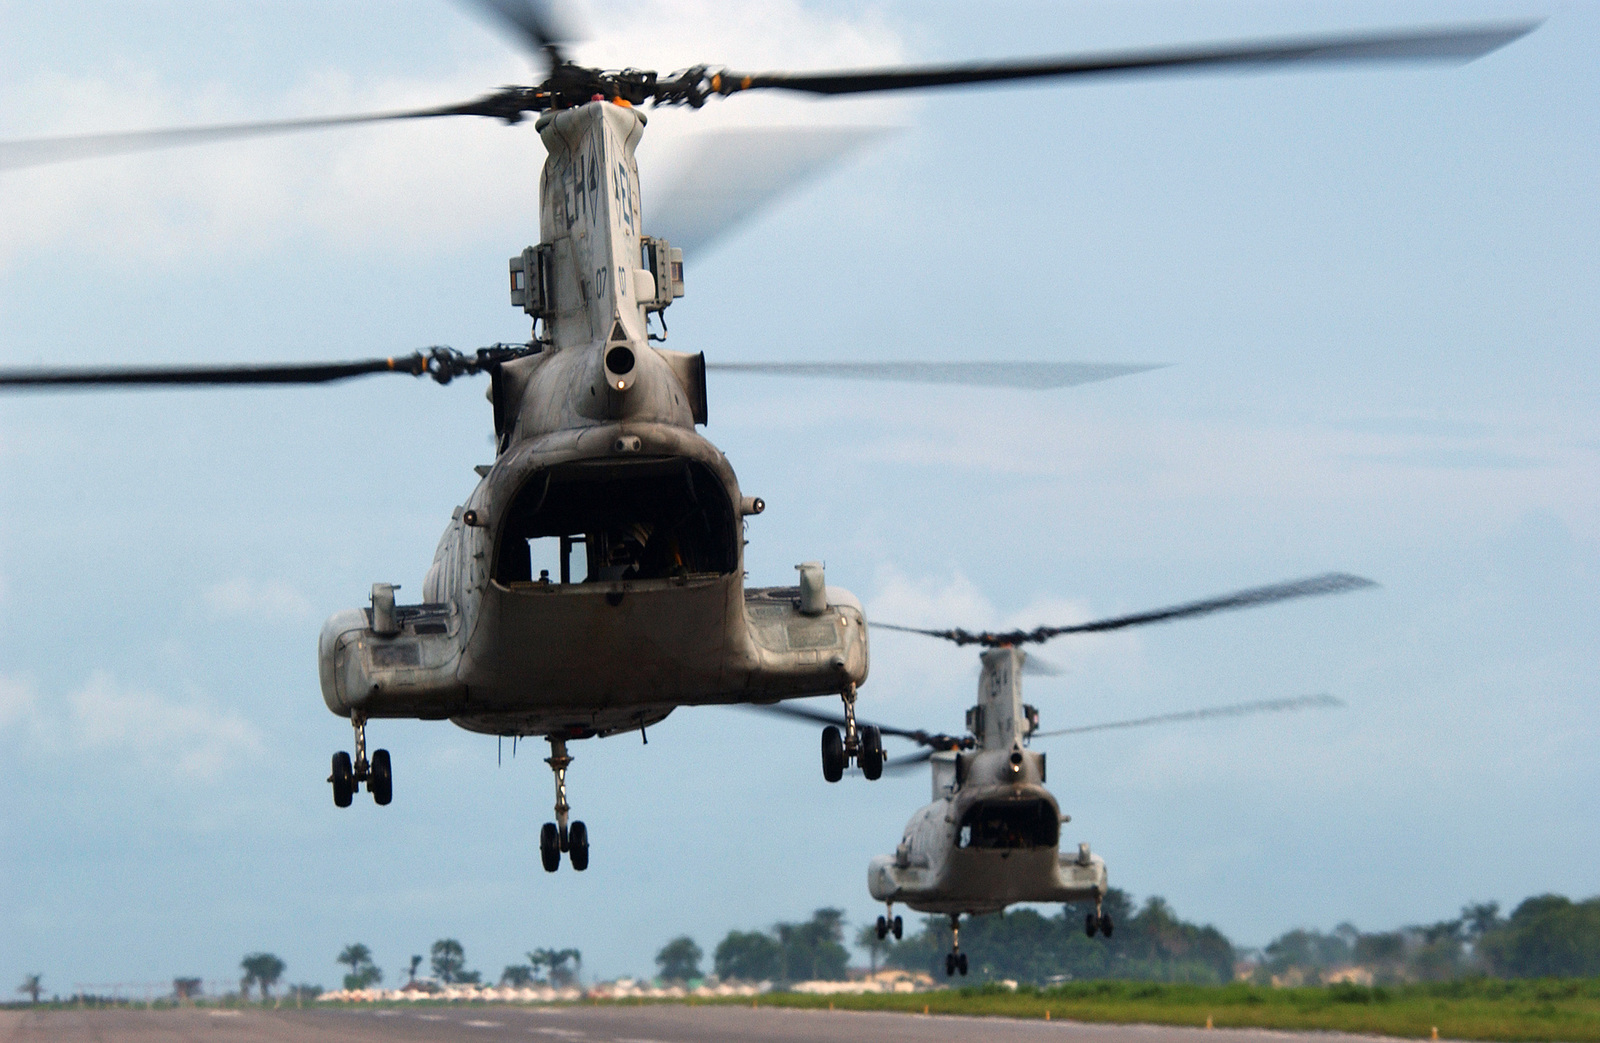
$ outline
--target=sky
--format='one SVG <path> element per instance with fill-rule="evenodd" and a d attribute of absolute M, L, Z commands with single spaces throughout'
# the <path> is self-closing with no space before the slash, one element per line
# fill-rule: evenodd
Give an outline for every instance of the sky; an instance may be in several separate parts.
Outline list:
<path fill-rule="evenodd" d="M 1255 946 L 1294 926 L 1378 929 L 1448 918 L 1468 901 L 1598 893 L 1600 468 L 1599 8 L 1579 3 L 1026 2 L 853 4 L 770 0 L 595 0 L 574 10 L 585 63 L 812 68 L 1053 53 L 1464 20 L 1549 18 L 1534 34 L 1473 65 L 1147 78 L 825 102 L 743 96 L 653 118 L 640 152 L 648 228 L 652 178 L 706 130 L 732 126 L 882 126 L 876 143 L 686 262 L 687 294 L 670 309 L 671 346 L 723 361 L 1024 359 L 1168 364 L 1110 382 L 1046 393 L 713 376 L 707 434 L 768 508 L 748 526 L 750 583 L 784 585 L 812 558 L 883 622 L 970 627 L 1074 622 L 1337 569 L 1372 577 L 1378 590 L 1049 645 L 1065 676 L 1026 682 L 1047 728 L 1327 691 L 1347 708 L 1050 740 L 1050 785 L 1117 885 Z M 321 703 L 314 650 L 320 621 L 389 580 L 415 598 L 440 532 L 493 450 L 483 387 L 390 378 L 308 389 L 13 395 L 0 400 L 0 982 L 38 971 L 52 993 L 88 984 L 237 980 L 243 953 L 276 951 L 291 981 L 337 985 L 343 945 L 367 943 L 392 984 L 435 939 L 454 936 L 489 979 L 536 947 L 580 947 L 585 977 L 648 974 L 663 943 L 687 932 L 709 953 L 722 936 L 838 906 L 855 926 L 875 916 L 864 873 L 928 796 L 926 776 L 823 782 L 814 729 L 736 708 L 682 709 L 649 733 L 574 744 L 569 796 L 591 833 L 591 869 L 543 873 L 536 838 L 554 797 L 539 743 L 498 760 L 495 740 L 436 722 L 374 722 L 369 738 L 395 758 L 395 803 L 333 807 L 326 765 L 352 735 Z M 530 128 L 464 120 L 335 131 L 0 173 L 0 365 L 344 359 L 525 338 L 526 322 L 506 301 L 505 259 L 537 239 L 538 140 Z M 478 17 L 442 0 L 84 3 L 65 8 L 0 0 L 0 139 L 448 103 L 530 77 L 526 59 Z M 860 710 L 870 720 L 952 731 L 976 693 L 974 653 L 880 630 Z"/>

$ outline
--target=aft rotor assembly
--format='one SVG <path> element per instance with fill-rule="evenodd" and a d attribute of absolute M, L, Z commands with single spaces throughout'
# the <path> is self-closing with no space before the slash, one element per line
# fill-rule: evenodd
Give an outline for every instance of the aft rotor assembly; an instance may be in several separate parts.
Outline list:
<path fill-rule="evenodd" d="M 1253 588 L 1155 610 L 1084 623 L 1006 631 L 972 631 L 961 628 L 940 630 L 873 622 L 872 627 L 935 637 L 960 645 L 999 648 L 1041 643 L 1069 634 L 1097 633 L 1198 617 L 1303 598 L 1330 595 L 1378 586 L 1371 580 L 1343 573 L 1331 573 L 1288 582 Z M 758 710 L 826 724 L 822 740 L 824 777 L 830 782 L 840 781 L 848 765 L 844 735 L 860 733 L 863 749 L 871 741 L 877 751 L 868 758 L 856 755 L 858 767 L 867 778 L 876 779 L 885 771 L 899 771 L 927 762 L 935 753 L 946 750 L 971 750 L 979 740 L 973 735 L 955 736 L 923 730 L 857 721 L 854 711 L 854 691 L 846 696 L 847 715 L 841 716 L 806 706 L 783 704 L 756 706 Z M 1172 722 L 1339 705 L 1339 701 L 1327 694 L 1255 701 L 1046 732 L 1037 732 L 1037 712 L 1028 707 L 1029 737 L 1038 738 Z M 885 760 L 880 747 L 884 736 L 905 738 L 923 747 L 921 752 Z"/>

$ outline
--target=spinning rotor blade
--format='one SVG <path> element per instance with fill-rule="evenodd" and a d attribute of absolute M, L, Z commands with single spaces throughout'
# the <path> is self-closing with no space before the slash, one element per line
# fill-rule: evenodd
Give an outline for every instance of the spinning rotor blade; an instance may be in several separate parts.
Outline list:
<path fill-rule="evenodd" d="M 942 638 L 960 645 L 977 644 L 987 647 L 1015 646 L 1033 642 L 1042 642 L 1065 634 L 1102 632 L 1149 624 L 1196 617 L 1301 598 L 1334 594 L 1377 586 L 1374 581 L 1344 573 L 1330 573 L 1291 582 L 1249 589 L 1217 597 L 1152 611 L 1087 623 L 1056 627 L 1039 627 L 1029 631 L 1016 630 L 1002 633 L 968 631 L 963 629 L 935 630 L 872 622 L 873 627 Z"/>
<path fill-rule="evenodd" d="M 226 366 L 125 368 L 68 370 L 56 369 L 0 370 L 0 387 L 52 388 L 94 386 L 131 386 L 136 387 L 247 384 L 307 384 L 324 383 L 375 373 L 392 371 L 412 373 L 419 372 L 423 359 L 419 356 L 335 363 Z"/>
<path fill-rule="evenodd" d="M 1464 27 L 1312 36 L 1233 44 L 1152 49 L 1002 62 L 987 62 L 811 73 L 722 74 L 713 87 L 721 94 L 759 88 L 788 90 L 823 95 L 838 95 L 1062 77 L 1238 67 L 1253 68 L 1291 64 L 1338 64 L 1378 61 L 1470 61 L 1498 49 L 1532 31 L 1541 22 L 1533 21 Z"/>
<path fill-rule="evenodd" d="M 175 366 L 91 368 L 42 368 L 0 369 L 0 389 L 28 389 L 41 390 L 125 387 L 322 384 L 370 374 L 393 372 L 419 376 L 426 375 L 443 384 L 456 377 L 484 371 L 488 366 L 531 352 L 527 345 L 495 345 L 470 355 L 445 347 L 435 347 L 403 356 L 352 361 L 253 365 Z"/>
<path fill-rule="evenodd" d="M 1261 713 L 1280 712 L 1319 708 L 1343 708 L 1344 702 L 1327 693 L 1300 697 L 1257 701 L 1158 715 L 1142 718 L 1033 733 L 1031 738 L 1036 739 L 1150 725 L 1216 718 L 1237 717 Z"/>
<path fill-rule="evenodd" d="M 884 773 L 903 773 L 925 765 L 936 751 L 930 748 L 916 753 L 885 760 L 883 768 Z"/>
<path fill-rule="evenodd" d="M 10 170 L 85 159 L 158 150 L 223 140 L 256 137 L 341 126 L 457 115 L 498 115 L 490 111 L 477 111 L 485 106 L 479 101 L 455 106 L 352 115 L 264 121 L 129 132 L 40 138 L 0 142 L 0 170 Z"/>
<path fill-rule="evenodd" d="M 1029 653 L 1023 658 L 1022 673 L 1046 677 L 1056 677 L 1061 676 L 1066 672 L 1063 668 L 1051 661 L 1043 659 Z"/>
<path fill-rule="evenodd" d="M 889 128 L 865 126 L 834 127 L 740 128 L 694 136 L 666 158 L 666 162 L 644 174 L 643 196 L 648 202 L 647 223 L 651 233 L 678 247 L 697 253 L 785 195 L 826 174 L 844 160 L 892 133 Z"/>
<path fill-rule="evenodd" d="M 782 703 L 766 704 L 750 704 L 750 708 L 760 712 L 792 717 L 842 727 L 847 723 L 844 716 L 801 706 Z M 960 740 L 944 735 L 918 730 L 910 730 L 875 724 L 857 718 L 857 727 L 876 726 L 883 735 L 905 738 L 935 749 L 942 749 L 954 744 L 959 744 Z"/>
<path fill-rule="evenodd" d="M 1087 75 L 1378 61 L 1473 60 L 1525 35 L 1540 23 L 1526 22 L 1374 33 L 1329 35 L 1270 41 L 1133 51 L 1000 62 L 809 73 L 740 74 L 697 66 L 666 77 L 644 70 L 609 71 L 579 67 L 566 60 L 547 6 L 537 0 L 475 0 L 475 6 L 513 31 L 524 44 L 547 57 L 552 66 L 542 85 L 506 87 L 476 100 L 452 106 L 390 112 L 0 142 L 0 170 L 222 140 L 354 124 L 459 115 L 491 116 L 516 124 L 528 113 L 582 104 L 597 96 L 640 104 L 702 106 L 709 97 L 760 88 L 835 95 Z"/>
<path fill-rule="evenodd" d="M 566 59 L 560 48 L 562 39 L 550 10 L 550 5 L 533 0 L 476 0 L 470 5 L 488 15 L 509 30 L 518 43 L 526 47 L 533 54 L 548 61 L 552 68 L 563 64 Z"/>
<path fill-rule="evenodd" d="M 707 371 L 761 375 L 875 380 L 1041 390 L 1074 386 L 1164 368 L 1164 364 L 1120 364 L 1021 362 L 901 362 L 741 363 L 707 363 Z"/>

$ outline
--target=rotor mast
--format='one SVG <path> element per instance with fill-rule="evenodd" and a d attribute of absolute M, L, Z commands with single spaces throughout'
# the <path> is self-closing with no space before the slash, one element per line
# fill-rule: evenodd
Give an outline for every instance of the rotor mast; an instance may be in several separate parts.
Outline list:
<path fill-rule="evenodd" d="M 969 725 L 981 748 L 1004 750 L 1020 746 L 1031 730 L 1028 714 L 1022 701 L 1022 670 L 1027 654 L 1019 648 L 1007 645 L 985 649 L 981 654 L 982 669 L 978 687 L 978 703 Z"/>

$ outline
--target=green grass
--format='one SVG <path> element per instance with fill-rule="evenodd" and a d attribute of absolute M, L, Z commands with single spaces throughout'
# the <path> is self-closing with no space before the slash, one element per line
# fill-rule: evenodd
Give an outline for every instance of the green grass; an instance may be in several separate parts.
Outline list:
<path fill-rule="evenodd" d="M 757 998 L 760 1005 L 895 1011 L 958 1015 L 1069 1019 L 1083 1021 L 1204 1026 L 1209 1017 L 1216 1028 L 1243 1027 L 1371 1033 L 1398 1037 L 1429 1038 L 1436 1026 L 1441 1038 L 1504 1041 L 1600 1041 L 1600 980 L 1502 981 L 1480 980 L 1368 988 L 1350 985 L 1279 989 L 1241 984 L 1210 986 L 1110 981 L 1066 984 L 1042 990 L 1024 986 L 1015 992 L 993 985 L 910 994 L 821 996 L 774 993 Z"/>

